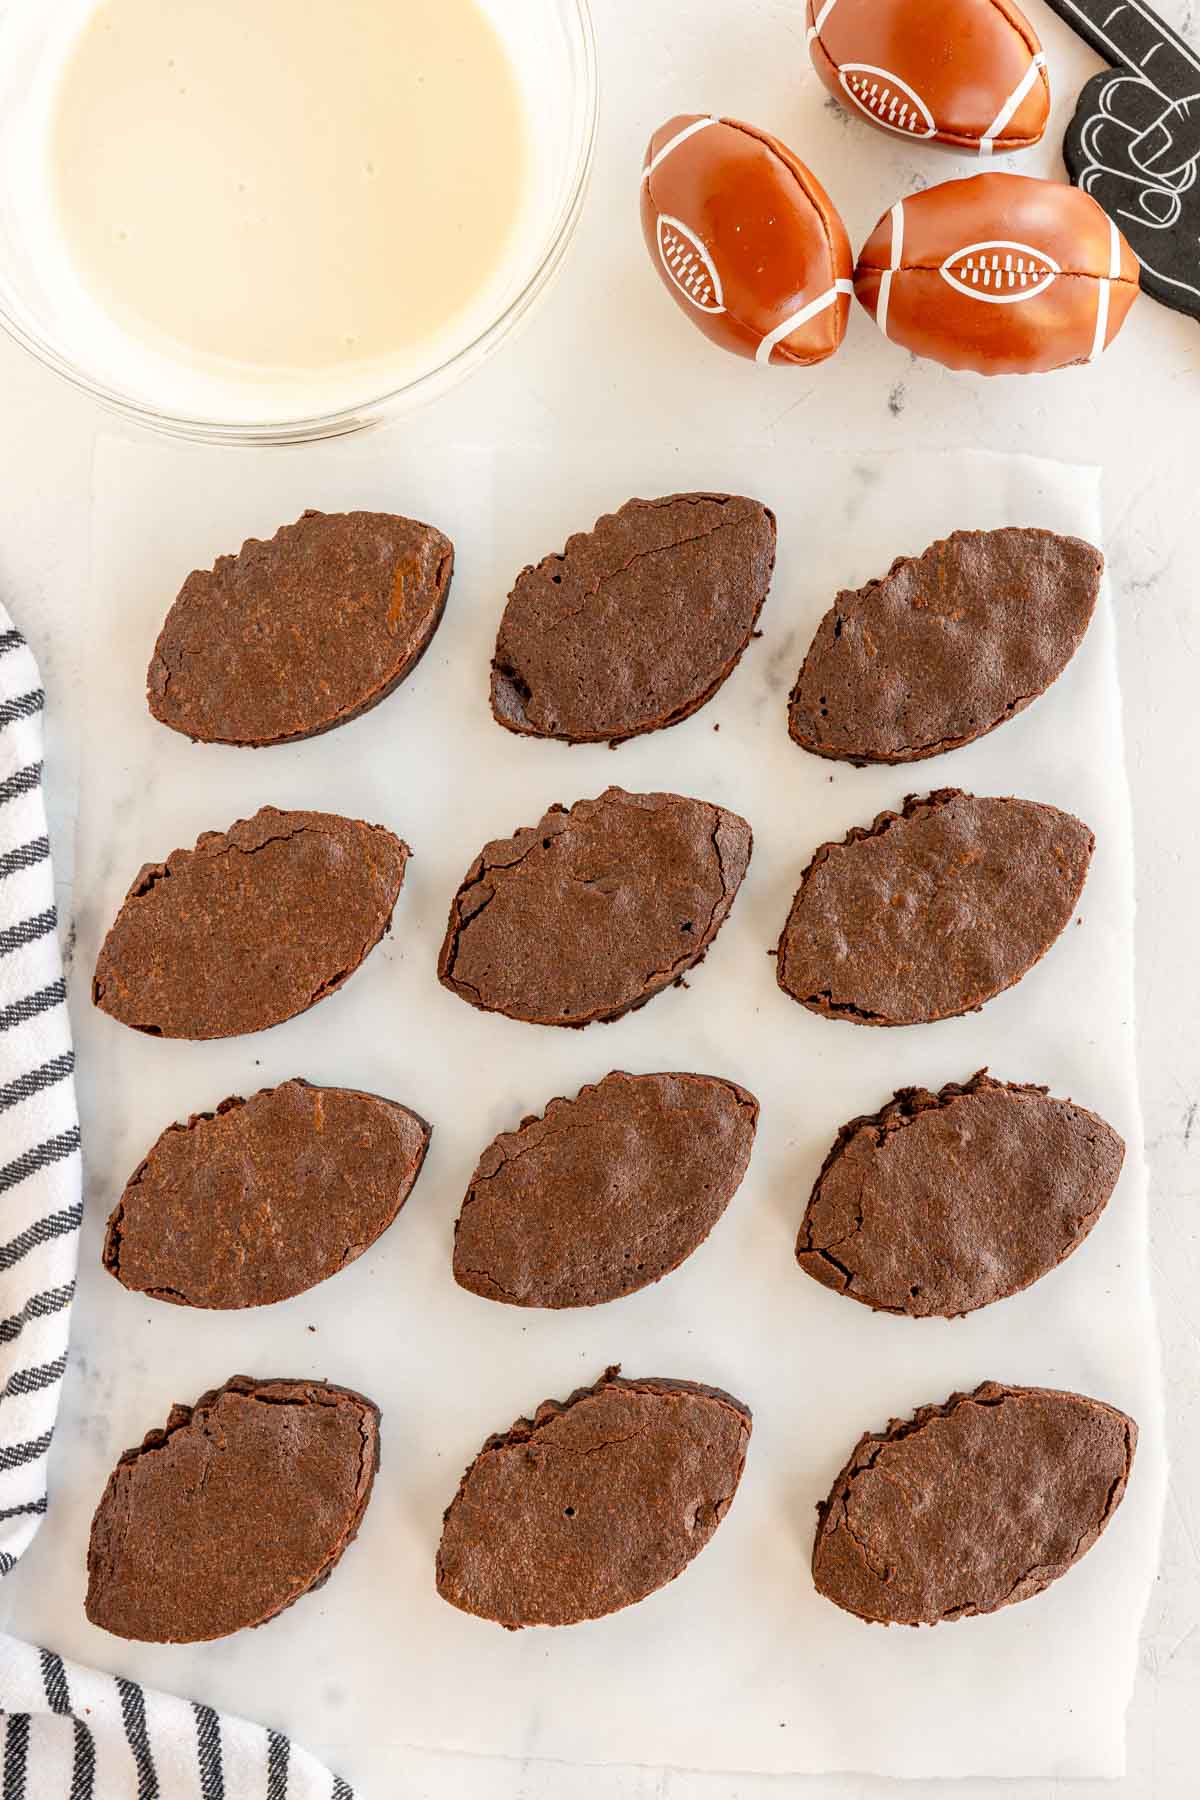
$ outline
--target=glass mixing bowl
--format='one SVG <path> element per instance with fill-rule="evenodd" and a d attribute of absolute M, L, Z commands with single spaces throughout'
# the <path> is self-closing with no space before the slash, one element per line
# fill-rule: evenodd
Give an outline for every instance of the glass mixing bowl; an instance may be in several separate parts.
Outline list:
<path fill-rule="evenodd" d="M 44 146 L 48 111 L 65 40 L 95 0 L 6 0 L 0 7 L 0 327 L 39 361 L 112 410 L 155 430 L 194 440 L 252 445 L 302 442 L 352 432 L 439 393 L 477 367 L 530 312 L 561 264 L 580 215 L 595 144 L 598 96 L 595 47 L 588 0 L 482 0 L 485 9 L 505 40 L 525 95 L 530 142 L 530 194 L 526 217 L 492 308 L 442 345 L 432 365 L 387 375 L 386 364 L 340 377 L 342 392 L 328 376 L 313 405 L 297 405 L 295 392 L 277 395 L 266 378 L 223 379 L 219 405 L 196 404 L 195 384 L 174 361 L 149 352 L 133 361 L 113 355 L 110 337 L 82 305 L 62 249 L 54 250 Z"/>

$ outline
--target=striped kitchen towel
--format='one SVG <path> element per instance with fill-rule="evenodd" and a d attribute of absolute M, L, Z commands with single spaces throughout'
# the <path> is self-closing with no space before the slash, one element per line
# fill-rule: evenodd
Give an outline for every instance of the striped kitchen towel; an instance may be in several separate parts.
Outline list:
<path fill-rule="evenodd" d="M 80 1140 L 73 1079 L 73 1062 L 42 786 L 42 715 L 45 700 L 32 652 L 0 608 L 0 1575 L 8 1572 L 32 1539 L 47 1505 L 47 1461 L 67 1353 L 69 1308 L 73 1296 L 82 1210 Z"/>
<path fill-rule="evenodd" d="M 82 1213 L 80 1136 L 73 1077 L 74 1068 L 42 785 L 43 694 L 33 654 L 0 605 L 0 1576 L 7 1575 L 33 1539 L 49 1504 L 47 1466 L 67 1357 Z M 300 1800 L 353 1800 L 351 1788 L 279 1733 L 113 1676 L 66 1663 L 54 1654 L 0 1634 L 0 1795 L 5 1800 Z"/>
<path fill-rule="evenodd" d="M 6 1800 L 353 1800 L 352 1789 L 283 1735 L 190 1702 L 145 1689 L 135 1683 L 67 1663 L 50 1652 L 0 1636 L 0 1691 L 7 1709 L 0 1760 L 0 1792 Z"/>

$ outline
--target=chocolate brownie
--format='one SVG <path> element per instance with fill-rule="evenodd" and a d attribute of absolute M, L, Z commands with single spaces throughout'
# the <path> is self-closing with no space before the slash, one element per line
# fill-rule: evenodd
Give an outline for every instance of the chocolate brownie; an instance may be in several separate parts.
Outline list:
<path fill-rule="evenodd" d="M 206 1641 L 264 1623 L 325 1582 L 359 1529 L 379 1463 L 379 1409 L 361 1394 L 316 1380 L 262 1380 L 237 1376 L 190 1407 L 175 1405 L 166 1424 L 120 1458 L 96 1510 L 88 1553 L 87 1618 L 120 1637 L 167 1644 Z"/>
<path fill-rule="evenodd" d="M 1087 825 L 1053 807 L 1015 798 L 979 798 L 952 788 L 906 799 L 901 813 L 881 812 L 870 828 L 853 828 L 842 842 L 821 845 L 805 871 L 778 947 L 777 978 L 782 989 L 813 1012 L 876 1027 L 926 1022 L 970 1012 L 1018 981 L 1043 956 L 1067 924 L 1081 893 L 1095 841 Z"/>
<path fill-rule="evenodd" d="M 500 1134 L 481 1156 L 456 1225 L 453 1265 L 458 1284 L 482 1296 L 518 1306 L 558 1308 L 598 1304 L 647 1287 L 680 1265 L 703 1242 L 735 1193 L 747 1169 L 757 1124 L 758 1102 L 745 1089 L 714 1076 L 674 1073 L 634 1075 L 616 1071 L 571 1099 L 554 1098 L 542 1117 L 527 1117 L 516 1131 Z"/>
<path fill-rule="evenodd" d="M 394 1220 L 418 1178 L 429 1142 L 430 1126 L 407 1108 L 372 1094 L 292 1080 L 244 1099 L 234 1097 L 163 1132 L 134 1172 L 109 1220 L 103 1252 L 104 1266 L 127 1288 L 178 1304 L 217 1310 L 272 1304 L 309 1289 L 360 1256 Z"/>
<path fill-rule="evenodd" d="M 613 747 L 628 738 L 675 724 L 705 704 L 734 670 L 757 624 L 775 562 L 776 526 L 772 511 L 751 498 L 692 492 L 652 501 L 635 499 L 598 521 L 592 531 L 571 536 L 564 551 L 522 571 L 509 597 L 499 630 L 492 667 L 491 702 L 496 721 L 515 733 L 577 743 L 609 741 Z"/>
<path fill-rule="evenodd" d="M 1074 1565 L 1098 1539 L 1123 1497 L 1137 1442 L 1137 1425 L 1112 1406 L 1077 1394 L 985 1382 L 971 1394 L 956 1393 L 943 1405 L 922 1407 L 911 1420 L 892 1420 L 885 1432 L 863 1436 L 819 1511 L 812 1570 L 818 1592 L 869 1623 L 920 1625 L 991 1612 L 1042 1591 Z"/>
<path fill-rule="evenodd" d="M 224 832 L 205 832 L 192 850 L 177 849 L 162 863 L 141 868 L 100 951 L 93 984 L 93 1003 L 123 1023 L 150 1035 L 195 1040 L 233 1036 L 273 1026 L 304 1011 L 340 987 L 386 932 L 403 882 L 409 848 L 385 828 L 321 812 L 284 812 L 268 806 Z"/>
<path fill-rule="evenodd" d="M 467 1471 L 447 1512 L 437 1559 L 437 1590 L 451 1605 L 514 1630 L 533 1625 L 565 1625 L 598 1618 L 635 1603 L 677 1577 L 708 1542 L 731 1505 L 742 1474 L 752 1427 L 749 1409 L 725 1393 L 688 1382 L 655 1379 L 625 1380 L 611 1367 L 594 1387 L 578 1390 L 563 1404 L 546 1400 L 532 1419 L 520 1418 L 507 1433 L 489 1438 Z"/>
<path fill-rule="evenodd" d="M 361 511 L 332 515 L 310 509 L 268 541 L 249 539 L 237 555 L 219 557 L 211 571 L 195 571 L 187 578 L 162 627 L 147 674 L 149 709 L 159 721 L 195 740 L 258 747 L 317 735 L 371 710 L 410 674 L 428 646 L 442 617 L 453 570 L 453 546 L 439 530 L 404 517 Z"/>
<path fill-rule="evenodd" d="M 438 968 L 441 982 L 475 1007 L 534 1023 L 573 1027 L 619 1018 L 674 983 L 703 959 L 732 906 L 752 853 L 752 832 L 745 819 L 714 805 L 668 793 L 631 794 L 612 786 L 598 798 L 550 808 L 538 824 L 486 845 L 468 871 L 452 903 Z"/>
<path fill-rule="evenodd" d="M 877 1114 L 854 1119 L 842 1127 L 815 1182 L 795 1248 L 801 1268 L 819 1282 L 876 1310 L 921 1317 L 957 1317 L 1026 1288 L 1066 1259 L 1088 1235 L 1107 1203 L 1124 1163 L 1124 1142 L 1102 1118 L 1068 1101 L 1053 1099 L 1045 1087 L 1000 1083 L 981 1070 L 963 1084 L 949 1083 L 936 1094 L 921 1088 L 903 1088 Z"/>
<path fill-rule="evenodd" d="M 1104 564 L 1102 553 L 1084 541 L 1038 529 L 1006 528 L 992 531 L 961 531 L 931 545 L 920 557 L 899 557 L 885 576 L 856 591 L 842 591 L 818 628 L 790 698 L 789 729 L 797 744 L 817 754 L 858 764 L 911 762 L 970 743 L 1024 709 L 1060 675 L 1082 640 L 1094 611 Z"/>

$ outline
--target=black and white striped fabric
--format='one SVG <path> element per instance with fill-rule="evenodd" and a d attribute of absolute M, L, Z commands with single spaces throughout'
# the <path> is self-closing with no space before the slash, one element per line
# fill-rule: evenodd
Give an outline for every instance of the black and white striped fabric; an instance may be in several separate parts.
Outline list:
<path fill-rule="evenodd" d="M 43 694 L 34 657 L 0 606 L 0 1577 L 9 1574 L 34 1537 L 48 1506 L 47 1464 L 67 1357 L 82 1213 L 81 1155 L 73 1060 L 42 784 Z M 4 1800 L 354 1800 L 350 1787 L 282 1734 L 143 1687 L 134 1682 L 70 1664 L 50 1652 L 0 1634 L 0 1797 Z"/>
<path fill-rule="evenodd" d="M 6 1800 L 353 1800 L 351 1788 L 284 1736 L 196 1704 L 147 1689 L 129 1681 L 67 1663 L 50 1652 L 0 1637 L 0 1691 L 6 1707 L 0 1751 L 0 1792 Z"/>
<path fill-rule="evenodd" d="M 42 786 L 42 692 L 34 657 L 0 608 L 0 1573 L 7 1573 L 33 1538 L 47 1504 L 47 1461 L 66 1356 L 82 1209 L 80 1139 L 73 1080 L 73 1062 Z"/>

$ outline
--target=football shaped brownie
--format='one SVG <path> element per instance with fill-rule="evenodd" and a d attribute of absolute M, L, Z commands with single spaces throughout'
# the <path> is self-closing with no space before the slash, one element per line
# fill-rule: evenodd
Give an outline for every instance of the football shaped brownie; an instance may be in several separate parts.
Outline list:
<path fill-rule="evenodd" d="M 915 354 L 983 375 L 1045 372 L 1094 360 L 1114 339 L 1139 290 L 1139 264 L 1121 232 L 1092 198 L 1070 185 L 994 171 L 937 185 L 897 202 L 879 222 L 860 253 L 854 279 L 855 294 L 886 336 Z"/>
<path fill-rule="evenodd" d="M 986 155 L 1026 148 L 1041 139 L 1048 119 L 1050 96 L 1044 54 L 1032 25 L 1012 0 L 807 0 L 808 49 L 817 72 L 834 97 L 881 129 L 918 141 L 928 141 Z"/>
<path fill-rule="evenodd" d="M 761 363 L 809 365 L 824 360 L 840 347 L 848 319 L 852 260 L 844 225 L 821 184 L 787 147 L 767 133 L 734 120 L 692 115 L 673 118 L 652 135 L 641 176 L 641 217 L 648 250 L 662 280 L 681 309 L 714 343 Z"/>

